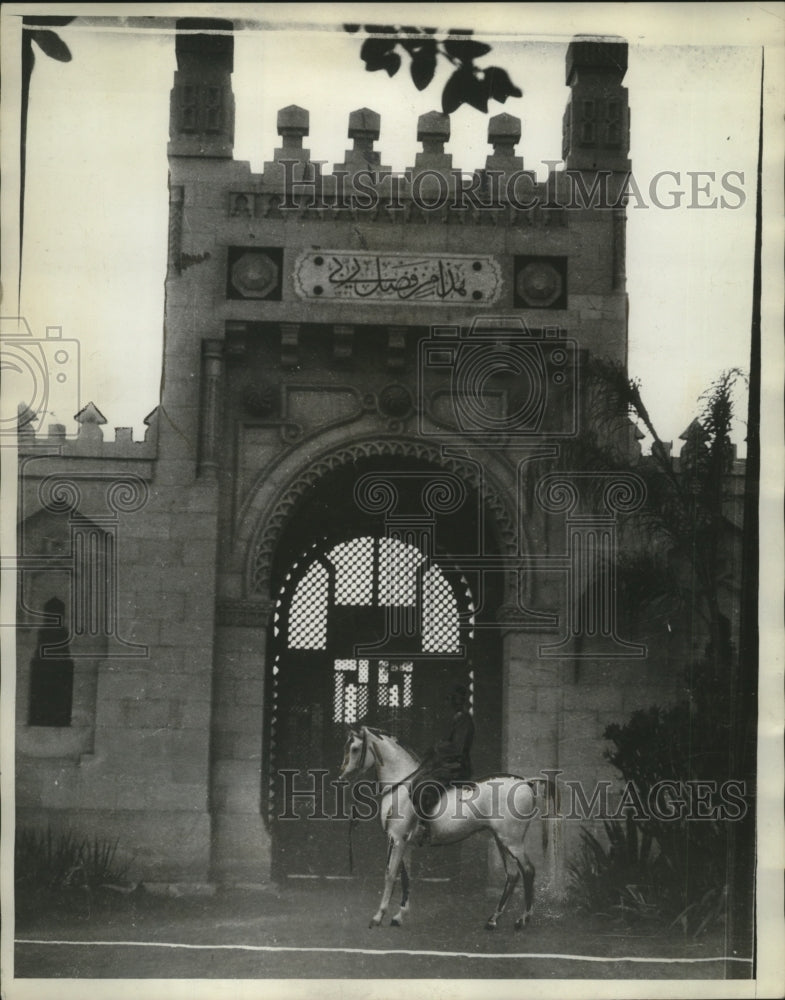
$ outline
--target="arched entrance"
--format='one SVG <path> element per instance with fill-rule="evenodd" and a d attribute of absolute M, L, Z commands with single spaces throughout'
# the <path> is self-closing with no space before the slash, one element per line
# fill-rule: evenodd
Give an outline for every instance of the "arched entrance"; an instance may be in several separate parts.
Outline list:
<path fill-rule="evenodd" d="M 477 727 L 474 764 L 477 773 L 498 769 L 500 761 L 501 653 L 493 616 L 499 601 L 493 583 L 461 570 L 461 557 L 475 556 L 478 543 L 487 547 L 485 514 L 478 494 L 454 477 L 453 503 L 442 506 L 442 515 L 424 516 L 422 498 L 446 473 L 415 461 L 387 457 L 368 460 L 334 471 L 302 500 L 279 544 L 273 578 L 275 610 L 268 640 L 267 714 L 264 781 L 272 841 L 273 874 L 280 878 L 348 875 L 347 838 L 351 793 L 343 795 L 334 787 L 348 726 L 367 723 L 387 730 L 420 753 L 442 736 L 450 721 L 449 692 L 456 682 L 468 687 Z M 377 874 L 385 846 L 376 817 L 361 825 L 355 836 L 356 870 Z M 371 477 L 395 495 L 395 512 L 362 502 L 358 491 Z M 431 874 L 450 875 L 457 852 L 432 852 Z"/>

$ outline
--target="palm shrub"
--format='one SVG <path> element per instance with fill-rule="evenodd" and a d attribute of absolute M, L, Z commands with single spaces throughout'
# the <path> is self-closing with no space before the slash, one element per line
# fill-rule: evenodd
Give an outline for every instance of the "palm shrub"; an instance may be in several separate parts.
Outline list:
<path fill-rule="evenodd" d="M 671 707 L 654 706 L 634 713 L 626 722 L 609 726 L 603 735 L 612 745 L 605 755 L 644 803 L 657 783 L 668 779 L 684 789 L 684 783 L 697 780 L 721 784 L 735 775 L 734 691 L 738 688 L 738 657 L 731 644 L 729 622 L 721 610 L 719 595 L 723 582 L 722 552 L 726 530 L 724 489 L 733 454 L 729 434 L 732 417 L 732 393 L 740 372 L 725 372 L 704 396 L 702 417 L 690 427 L 677 471 L 651 423 L 636 383 L 629 382 L 623 369 L 599 363 L 592 374 L 605 390 L 597 395 L 611 423 L 630 411 L 644 423 L 654 440 L 651 458 L 634 464 L 634 470 L 646 481 L 647 501 L 639 515 L 640 537 L 648 536 L 649 550 L 626 552 L 618 562 L 619 604 L 671 620 L 689 605 L 693 630 L 700 619 L 708 639 L 703 656 L 684 671 L 684 699 Z M 570 868 L 573 892 L 578 906 L 590 912 L 628 918 L 664 920 L 695 936 L 725 916 L 729 879 L 730 822 L 676 816 L 670 819 L 632 816 L 605 823 L 601 835 L 584 828 L 579 851 Z M 597 439 L 577 442 L 569 461 L 582 459 L 591 469 L 629 468 L 628 458 Z"/>
<path fill-rule="evenodd" d="M 80 837 L 71 830 L 55 832 L 48 826 L 46 830 L 25 827 L 17 831 L 15 843 L 15 891 L 17 910 L 31 910 L 45 902 L 56 900 L 83 902 L 89 913 L 94 894 L 100 889 L 108 886 L 115 887 L 125 882 L 130 863 L 118 858 L 118 843 L 97 838 Z"/>

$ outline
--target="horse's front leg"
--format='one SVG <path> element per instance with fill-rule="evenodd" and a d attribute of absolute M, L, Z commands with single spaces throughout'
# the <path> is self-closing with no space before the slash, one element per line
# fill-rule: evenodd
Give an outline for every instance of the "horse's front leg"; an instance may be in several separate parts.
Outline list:
<path fill-rule="evenodd" d="M 385 886 L 379 907 L 369 923 L 370 928 L 376 927 L 380 925 L 389 907 L 390 901 L 404 850 L 403 840 L 390 837 L 390 844 L 385 875 Z"/>
<path fill-rule="evenodd" d="M 407 917 L 409 912 L 409 902 L 410 880 L 409 876 L 411 845 L 408 839 L 405 843 L 400 867 L 402 895 L 400 907 L 398 913 L 391 918 L 391 926 L 398 927 L 402 926 L 405 917 Z"/>

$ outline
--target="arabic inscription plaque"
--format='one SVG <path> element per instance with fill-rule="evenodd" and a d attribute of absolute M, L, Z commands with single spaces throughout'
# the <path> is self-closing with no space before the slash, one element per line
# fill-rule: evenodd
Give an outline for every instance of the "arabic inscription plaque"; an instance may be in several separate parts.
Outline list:
<path fill-rule="evenodd" d="M 350 253 L 352 252 L 321 250 L 302 254 L 295 263 L 294 280 L 298 296 L 313 301 L 323 300 L 360 301 L 385 304 L 414 302 L 431 304 L 496 303 L 501 290 L 501 274 L 498 262 L 492 256 L 472 255 Z"/>

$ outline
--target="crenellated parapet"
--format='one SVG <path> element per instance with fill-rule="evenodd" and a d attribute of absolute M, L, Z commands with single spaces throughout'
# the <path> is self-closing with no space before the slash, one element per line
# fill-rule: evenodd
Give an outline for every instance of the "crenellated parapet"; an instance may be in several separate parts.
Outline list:
<path fill-rule="evenodd" d="M 368 108 L 357 109 L 349 115 L 348 137 L 354 141 L 342 163 L 334 164 L 331 172 L 326 172 L 327 161 L 315 159 L 303 142 L 309 133 L 309 112 L 294 105 L 279 110 L 276 124 L 282 141 L 259 175 L 249 172 L 243 181 L 235 172 L 227 195 L 226 212 L 229 218 L 267 219 L 290 218 L 329 221 L 357 218 L 365 222 L 484 224 L 489 225 L 567 225 L 564 209 L 568 207 L 573 187 L 561 172 L 553 172 L 545 182 L 537 183 L 535 171 L 524 170 L 523 157 L 515 152 L 523 131 L 520 118 L 504 113 L 490 118 L 486 137 L 491 149 L 484 166 L 469 172 L 454 167 L 452 155 L 446 148 L 451 136 L 450 117 L 436 110 L 420 116 L 417 122 L 417 139 L 421 146 L 412 165 L 398 173 L 382 163 L 382 153 L 374 147 L 380 133 L 381 115 Z"/>
<path fill-rule="evenodd" d="M 18 451 L 20 458 L 31 456 L 56 456 L 70 459 L 127 460 L 150 463 L 157 458 L 159 408 L 154 409 L 144 420 L 146 427 L 143 439 L 137 442 L 133 438 L 133 427 L 115 427 L 113 440 L 106 438 L 103 427 L 108 421 L 94 403 L 90 402 L 74 416 L 75 431 L 62 424 L 50 424 L 46 434 L 36 431 L 37 415 L 24 405 L 20 405 L 17 426 Z"/>
<path fill-rule="evenodd" d="M 450 117 L 437 110 L 420 115 L 415 134 L 420 146 L 412 165 L 397 173 L 384 163 L 384 153 L 376 148 L 383 120 L 376 111 L 363 106 L 349 114 L 348 135 L 352 142 L 342 162 L 331 166 L 304 144 L 310 130 L 309 110 L 291 104 L 277 113 L 277 130 L 281 142 L 258 175 L 237 161 L 223 175 L 228 218 L 270 220 L 285 218 L 328 221 L 473 224 L 495 226 L 568 225 L 567 208 L 623 208 L 629 146 L 629 113 L 626 89 L 621 85 L 627 68 L 627 43 L 616 37 L 577 37 L 571 42 L 566 52 L 566 79 L 571 92 L 564 119 L 563 170 L 554 170 L 539 184 L 533 171 L 527 170 L 517 148 L 522 136 L 521 118 L 503 112 L 488 120 L 487 140 L 492 150 L 483 164 L 464 171 L 452 164 Z M 175 203 L 182 195 L 181 182 L 207 180 L 194 160 L 212 161 L 231 156 L 234 110 L 231 86 L 233 55 L 231 22 L 188 20 L 178 22 L 178 65 L 172 99 L 170 157 L 172 163 Z M 595 174 L 609 175 L 598 185 Z"/>

